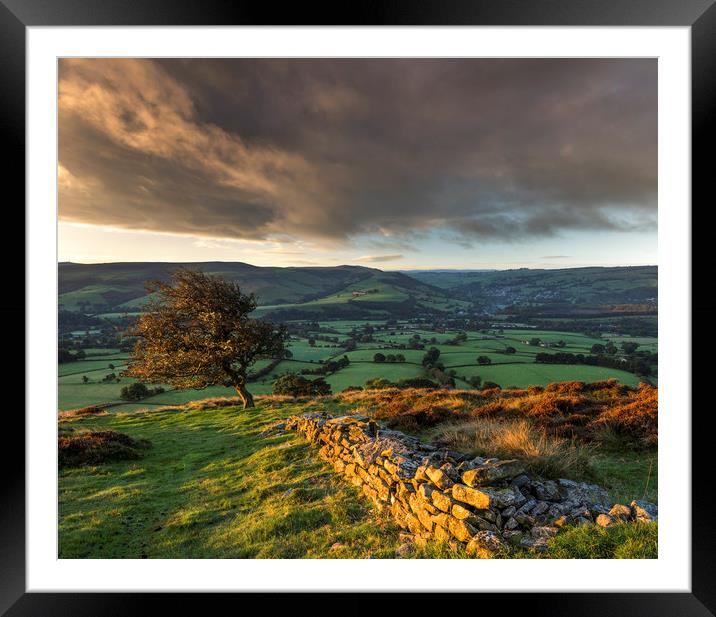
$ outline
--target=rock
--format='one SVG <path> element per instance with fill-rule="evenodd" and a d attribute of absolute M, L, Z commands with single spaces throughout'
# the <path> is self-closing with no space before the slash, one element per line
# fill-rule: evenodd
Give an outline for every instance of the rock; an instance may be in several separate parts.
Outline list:
<path fill-rule="evenodd" d="M 649 502 L 641 500 L 633 500 L 631 504 L 636 520 L 642 522 L 653 522 L 658 521 L 658 506 Z"/>
<path fill-rule="evenodd" d="M 519 508 L 526 503 L 527 499 L 517 487 L 508 487 L 500 489 L 486 488 L 482 490 L 490 496 L 490 502 L 491 506 L 502 509 L 512 506 Z"/>
<path fill-rule="evenodd" d="M 433 491 L 434 493 L 434 488 L 426 483 L 422 483 L 418 488 L 417 493 L 421 496 L 428 502 L 431 498 Z"/>
<path fill-rule="evenodd" d="M 449 526 L 449 521 L 451 517 L 448 514 L 440 512 L 440 513 L 431 516 L 431 520 L 433 521 L 435 525 L 447 530 Z"/>
<path fill-rule="evenodd" d="M 599 526 L 604 527 L 608 527 L 614 524 L 615 520 L 608 514 L 601 513 L 595 518 L 595 523 Z"/>
<path fill-rule="evenodd" d="M 551 538 L 556 536 L 558 532 L 558 527 L 548 526 L 537 526 L 532 528 L 531 535 L 535 538 Z"/>
<path fill-rule="evenodd" d="M 504 525 L 504 529 L 507 530 L 511 531 L 513 530 L 517 530 L 520 525 L 518 521 L 513 518 L 511 518 L 507 520 L 507 521 Z"/>
<path fill-rule="evenodd" d="M 506 530 L 502 532 L 502 536 L 506 542 L 514 546 L 518 546 L 523 538 L 523 533 L 518 530 Z"/>
<path fill-rule="evenodd" d="M 530 478 L 526 475 L 523 474 L 516 477 L 512 480 L 511 485 L 519 488 L 531 485 L 530 484 Z"/>
<path fill-rule="evenodd" d="M 632 509 L 628 506 L 621 504 L 614 504 L 608 513 L 612 518 L 618 520 L 622 521 L 626 521 L 632 518 Z"/>
<path fill-rule="evenodd" d="M 466 550 L 468 554 L 474 555 L 478 558 L 483 559 L 489 559 L 495 557 L 496 554 L 504 548 L 505 544 L 501 537 L 496 533 L 489 531 L 479 531 L 471 538 L 467 545 Z"/>
<path fill-rule="evenodd" d="M 412 545 L 407 543 L 402 543 L 396 550 L 396 555 L 400 557 L 404 557 L 408 555 L 412 552 Z"/>
<path fill-rule="evenodd" d="M 564 515 L 558 516 L 560 517 L 555 518 L 552 524 L 555 526 L 560 527 L 567 525 L 568 520 L 566 516 Z"/>
<path fill-rule="evenodd" d="M 537 501 L 534 499 L 528 499 L 523 505 L 518 508 L 520 512 L 525 514 L 530 513 L 533 508 L 537 505 Z"/>
<path fill-rule="evenodd" d="M 570 511 L 569 515 L 576 518 L 580 517 L 588 520 L 592 520 L 591 511 L 587 508 L 582 507 L 578 507 Z"/>
<path fill-rule="evenodd" d="M 515 514 L 516 510 L 515 506 L 510 506 L 510 507 L 503 509 L 501 513 L 502 517 L 506 518 L 510 518 L 511 517 Z"/>
<path fill-rule="evenodd" d="M 519 524 L 525 527 L 532 527 L 535 523 L 535 519 L 530 515 L 520 511 L 515 513 L 512 519 L 516 521 Z"/>
<path fill-rule="evenodd" d="M 444 470 L 430 466 L 426 470 L 426 475 L 439 489 L 443 490 L 451 487 L 455 483 L 449 477 Z"/>
<path fill-rule="evenodd" d="M 432 501 L 435 506 L 440 510 L 447 513 L 450 513 L 454 502 L 451 496 L 445 493 L 442 493 L 438 491 L 432 491 Z"/>
<path fill-rule="evenodd" d="M 452 495 L 454 499 L 471 505 L 479 509 L 486 509 L 490 507 L 491 501 L 490 495 L 483 491 L 460 484 L 454 484 L 452 487 Z"/>
<path fill-rule="evenodd" d="M 469 522 L 475 527 L 480 530 L 492 531 L 496 533 L 500 533 L 500 528 L 495 524 L 483 518 L 476 516 L 466 520 Z"/>
<path fill-rule="evenodd" d="M 453 517 L 448 517 L 448 528 L 451 534 L 457 539 L 462 542 L 468 542 L 478 531 L 476 528 L 465 520 L 460 520 Z"/>
<path fill-rule="evenodd" d="M 415 514 L 420 522 L 425 528 L 428 532 L 432 532 L 434 527 L 434 523 L 430 514 L 425 510 L 420 510 Z"/>
<path fill-rule="evenodd" d="M 495 513 L 495 512 L 489 509 L 485 509 L 483 510 L 477 510 L 473 513 L 478 516 L 487 520 L 491 522 L 496 522 L 498 517 L 500 517 L 499 513 Z"/>
<path fill-rule="evenodd" d="M 440 470 L 444 472 L 447 477 L 453 482 L 460 482 L 460 473 L 456 469 L 454 465 L 450 463 L 445 463 L 440 466 Z"/>
<path fill-rule="evenodd" d="M 450 513 L 456 518 L 461 519 L 465 519 L 473 515 L 472 511 L 469 510 L 463 506 L 457 503 L 453 503 Z"/>
<path fill-rule="evenodd" d="M 408 512 L 405 516 L 405 520 L 408 528 L 415 536 L 421 534 L 424 528 L 418 519 L 413 515 Z"/>
<path fill-rule="evenodd" d="M 532 483 L 532 488 L 537 498 L 542 501 L 557 501 L 561 499 L 559 488 L 556 482 L 548 480 L 544 482 L 538 482 L 536 481 Z"/>
<path fill-rule="evenodd" d="M 609 496 L 606 490 L 596 485 L 565 479 L 558 479 L 557 483 L 560 495 L 562 500 L 572 500 L 579 503 L 600 504 L 609 505 Z"/>
<path fill-rule="evenodd" d="M 426 473 L 427 469 L 427 465 L 421 465 L 417 467 L 414 478 L 415 481 L 422 482 L 429 480 L 429 479 Z"/>
<path fill-rule="evenodd" d="M 506 460 L 484 465 L 462 472 L 462 479 L 464 483 L 471 487 L 494 483 L 499 481 L 511 479 L 524 473 L 524 466 L 520 461 L 514 460 Z"/>
<path fill-rule="evenodd" d="M 547 512 L 549 508 L 549 504 L 543 501 L 539 501 L 535 507 L 531 510 L 530 515 L 534 517 L 537 517 Z"/>
<path fill-rule="evenodd" d="M 558 518 L 562 515 L 563 511 L 562 507 L 558 504 L 554 503 L 555 504 L 551 504 L 547 512 L 548 517 L 554 519 Z"/>
<path fill-rule="evenodd" d="M 433 531 L 435 539 L 441 542 L 448 542 L 452 537 L 449 532 L 445 528 L 441 526 L 436 524 Z"/>
<path fill-rule="evenodd" d="M 609 514 L 610 508 L 601 504 L 593 504 L 589 509 L 592 517 L 596 517 L 601 514 Z"/>

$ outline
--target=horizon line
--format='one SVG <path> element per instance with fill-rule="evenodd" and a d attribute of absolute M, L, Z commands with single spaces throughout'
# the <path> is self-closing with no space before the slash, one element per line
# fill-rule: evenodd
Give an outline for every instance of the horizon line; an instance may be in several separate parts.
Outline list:
<path fill-rule="evenodd" d="M 559 270 L 593 268 L 625 268 L 648 267 L 658 267 L 658 264 L 650 263 L 625 264 L 611 265 L 597 264 L 568 266 L 564 265 L 555 267 L 519 265 L 508 267 L 419 267 L 383 268 L 361 264 L 346 263 L 331 265 L 308 265 L 304 264 L 288 265 L 259 265 L 244 261 L 238 260 L 169 261 L 151 260 L 113 261 L 82 262 L 78 261 L 66 260 L 57 262 L 58 266 L 63 264 L 82 265 L 143 264 L 207 264 L 211 263 L 232 264 L 242 264 L 258 268 L 300 268 L 304 269 L 319 268 L 329 268 L 352 267 L 376 270 L 387 272 L 417 272 L 432 271 L 455 272 L 504 271 L 524 269 L 531 270 Z"/>

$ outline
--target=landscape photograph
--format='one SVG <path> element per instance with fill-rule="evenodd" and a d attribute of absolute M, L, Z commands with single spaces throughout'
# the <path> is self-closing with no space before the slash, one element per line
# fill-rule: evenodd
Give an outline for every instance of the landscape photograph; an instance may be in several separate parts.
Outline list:
<path fill-rule="evenodd" d="M 658 559 L 658 463 L 657 59 L 609 58 L 62 58 L 58 60 L 57 466 L 59 559 Z"/>

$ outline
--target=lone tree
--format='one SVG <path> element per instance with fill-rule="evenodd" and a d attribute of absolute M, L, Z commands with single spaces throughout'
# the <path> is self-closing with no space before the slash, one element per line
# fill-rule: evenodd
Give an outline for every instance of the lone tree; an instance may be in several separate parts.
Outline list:
<path fill-rule="evenodd" d="M 202 389 L 214 385 L 234 386 L 245 408 L 254 407 L 253 397 L 246 388 L 248 369 L 256 360 L 269 357 L 278 358 L 283 356 L 287 332 L 284 326 L 247 317 L 257 306 L 255 294 L 243 294 L 238 285 L 223 278 L 188 269 L 179 269 L 173 273 L 171 283 L 156 281 L 147 284 L 147 291 L 153 295 L 145 311 L 128 333 L 137 338 L 128 367 L 121 375 L 134 377 L 149 383 L 168 383 L 178 389 Z"/>

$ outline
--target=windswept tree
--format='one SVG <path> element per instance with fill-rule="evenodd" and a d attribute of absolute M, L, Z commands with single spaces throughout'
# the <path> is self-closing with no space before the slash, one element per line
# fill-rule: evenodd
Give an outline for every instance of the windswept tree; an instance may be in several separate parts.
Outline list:
<path fill-rule="evenodd" d="M 188 269 L 180 269 L 173 273 L 171 283 L 156 281 L 147 284 L 147 290 L 152 296 L 144 312 L 130 329 L 129 334 L 137 338 L 127 369 L 122 374 L 150 383 L 167 383 L 179 389 L 203 389 L 214 384 L 234 387 L 246 408 L 254 406 L 253 397 L 246 387 L 249 367 L 258 359 L 283 357 L 287 332 L 284 326 L 248 317 L 257 305 L 255 294 L 244 294 L 238 285 L 223 278 Z"/>

